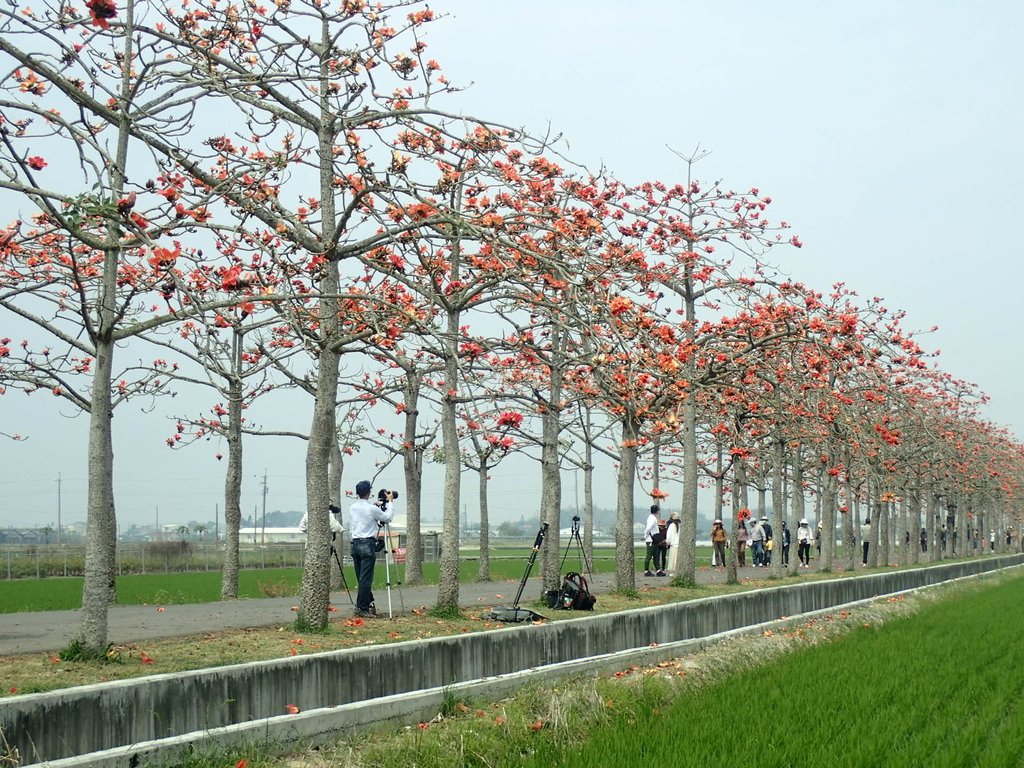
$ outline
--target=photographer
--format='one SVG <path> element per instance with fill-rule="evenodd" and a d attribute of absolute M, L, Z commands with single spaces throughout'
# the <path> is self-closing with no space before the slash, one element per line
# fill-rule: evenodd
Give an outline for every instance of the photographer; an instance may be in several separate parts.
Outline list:
<path fill-rule="evenodd" d="M 352 505 L 349 512 L 349 521 L 351 528 L 351 552 L 358 585 L 354 616 L 368 618 L 376 617 L 373 595 L 371 590 L 377 553 L 376 543 L 378 530 L 381 525 L 390 523 L 394 515 L 392 501 L 398 495 L 391 491 L 381 491 L 377 505 L 368 500 L 373 486 L 367 479 L 356 484 L 356 494 L 358 498 Z"/>
<path fill-rule="evenodd" d="M 340 507 L 332 504 L 328 506 L 329 517 L 329 527 L 332 534 L 332 541 L 336 535 L 341 533 L 345 530 L 337 518 L 341 511 Z M 308 512 L 304 512 L 298 527 L 304 534 L 307 530 L 308 518 Z"/>

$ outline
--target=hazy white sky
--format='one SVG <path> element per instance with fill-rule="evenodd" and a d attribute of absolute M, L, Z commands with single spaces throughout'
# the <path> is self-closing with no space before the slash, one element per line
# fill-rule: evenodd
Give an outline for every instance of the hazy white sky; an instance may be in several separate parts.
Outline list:
<path fill-rule="evenodd" d="M 1016 315 L 1024 264 L 1016 229 L 1019 181 L 1024 175 L 1024 65 L 1018 38 L 1024 23 L 1024 4 L 1008 0 L 979 3 L 877 2 L 846 4 L 789 1 L 780 3 L 580 0 L 497 2 L 478 0 L 440 0 L 431 7 L 450 16 L 431 25 L 426 40 L 451 82 L 471 85 L 459 102 L 463 111 L 540 131 L 548 125 L 568 138 L 571 157 L 594 168 L 602 162 L 624 181 L 679 180 L 685 169 L 668 147 L 687 153 L 700 146 L 712 153 L 696 166 L 698 177 L 738 189 L 756 186 L 774 197 L 772 218 L 789 220 L 805 247 L 774 256 L 787 273 L 821 291 L 842 280 L 865 297 L 882 296 L 890 307 L 907 311 L 907 328 L 940 327 L 923 345 L 941 349 L 940 366 L 957 377 L 976 382 L 992 399 L 986 416 L 1024 436 L 1024 407 L 1016 391 L 1022 376 Z M 69 419 L 54 410 L 62 404 L 48 395 L 0 397 L 0 431 L 31 435 L 25 443 L 0 442 L 0 526 L 55 523 L 59 474 L 63 522 L 84 519 L 85 417 Z M 115 417 L 117 506 L 119 522 L 176 522 L 211 518 L 222 497 L 222 468 L 212 444 L 172 453 L 162 442 L 174 427 L 163 419 L 162 408 L 152 415 L 126 408 Z M 304 443 L 266 438 L 246 443 L 245 514 L 260 507 L 262 475 L 268 473 L 267 510 L 304 508 Z M 500 519 L 535 516 L 538 501 L 521 492 L 538 478 L 534 465 L 525 462 L 495 470 L 491 514 Z M 372 472 L 373 454 L 354 458 L 346 468 L 346 487 Z M 303 430 L 309 425 L 309 404 L 300 400 L 281 411 Z M 431 467 L 425 505 L 440 510 L 440 467 Z M 462 495 L 475 519 L 476 482 L 465 476 Z M 404 488 L 398 466 L 377 484 Z M 615 495 L 608 480 L 598 503 L 611 507 Z M 567 477 L 566 498 L 571 506 L 574 483 Z"/>

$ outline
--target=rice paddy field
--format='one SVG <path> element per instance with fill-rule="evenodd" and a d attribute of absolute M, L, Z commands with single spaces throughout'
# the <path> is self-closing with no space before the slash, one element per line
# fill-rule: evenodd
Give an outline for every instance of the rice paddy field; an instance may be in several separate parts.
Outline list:
<path fill-rule="evenodd" d="M 644 668 L 633 666 L 606 678 L 569 680 L 555 687 L 531 686 L 500 702 L 450 701 L 434 720 L 391 734 L 371 734 L 277 758 L 255 749 L 246 753 L 249 768 L 313 768 L 387 765 L 418 766 L 636 767 L 861 768 L 868 765 L 898 768 L 1005 768 L 1024 765 L 1024 644 L 1018 640 L 1024 623 L 1023 578 L 999 576 L 907 596 L 882 598 L 869 605 L 796 621 L 774 631 L 725 641 L 692 656 Z"/>
<path fill-rule="evenodd" d="M 584 744 L 567 749 L 550 744 L 538 749 L 521 764 L 527 766 L 739 766 L 827 766 L 831 768 L 886 766 L 897 768 L 970 766 L 998 768 L 1024 765 L 1024 645 L 1020 637 L 1024 622 L 1023 579 L 1017 578 L 987 589 L 970 591 L 932 605 L 912 617 L 877 625 L 867 622 L 842 639 L 786 655 L 765 668 L 748 668 L 707 687 L 684 689 L 667 707 L 640 694 L 625 712 L 620 707 L 611 722 L 592 730 Z"/>

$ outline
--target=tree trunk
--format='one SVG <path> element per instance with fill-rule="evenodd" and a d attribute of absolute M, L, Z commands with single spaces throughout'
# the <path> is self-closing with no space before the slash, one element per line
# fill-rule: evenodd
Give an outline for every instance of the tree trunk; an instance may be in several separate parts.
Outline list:
<path fill-rule="evenodd" d="M 547 523 L 549 527 L 541 552 L 542 593 L 559 588 L 561 581 L 559 569 L 561 501 L 562 497 L 560 455 L 558 439 L 561 427 L 561 414 L 560 407 L 563 391 L 563 374 L 567 335 L 554 323 L 549 334 L 551 347 L 549 383 L 550 390 L 542 411 L 541 486 L 541 523 Z"/>
<path fill-rule="evenodd" d="M 797 524 L 806 517 L 803 475 L 803 468 L 801 447 L 797 444 L 792 453 L 793 457 L 792 470 L 793 490 L 791 500 L 791 520 Z M 793 570 L 794 574 L 799 572 L 799 559 L 797 556 Z"/>
<path fill-rule="evenodd" d="M 584 550 L 589 562 L 593 563 L 593 529 L 594 525 L 593 482 L 593 451 L 592 444 L 588 438 L 585 444 L 585 465 L 583 470 L 584 478 L 583 542 Z M 586 434 L 589 435 L 589 410 L 588 413 L 588 428 Z"/>
<path fill-rule="evenodd" d="M 698 463 L 696 421 L 696 404 L 693 396 L 688 396 L 683 404 L 683 477 L 681 521 L 678 545 L 680 549 L 677 561 L 679 568 L 674 581 L 683 584 L 696 584 L 696 539 L 698 496 Z"/>
<path fill-rule="evenodd" d="M 327 627 L 330 596 L 330 532 L 327 511 L 330 501 L 329 464 L 333 445 L 336 441 L 336 411 L 340 354 L 334 347 L 338 325 L 336 298 L 320 298 L 319 305 L 322 331 L 324 336 L 319 356 L 316 393 L 305 464 L 307 503 L 307 537 L 297 623 L 309 629 L 318 630 Z M 332 258 L 324 262 L 320 288 L 327 297 L 336 296 L 338 289 L 338 262 Z"/>
<path fill-rule="evenodd" d="M 742 507 L 740 503 L 740 496 L 738 484 L 734 483 L 731 490 L 732 506 L 732 554 L 727 561 L 726 584 L 739 584 L 738 565 L 738 531 L 740 522 L 739 511 Z M 716 461 L 716 495 L 721 499 L 724 492 L 724 461 L 722 445 L 718 446 Z"/>
<path fill-rule="evenodd" d="M 114 518 L 111 391 L 114 345 L 107 334 L 96 341 L 96 355 L 93 372 L 93 389 L 90 416 L 88 462 L 88 498 L 82 610 L 78 641 L 88 654 L 101 655 L 106 652 L 108 631 L 107 614 L 111 593 L 109 581 L 115 555 L 110 545 L 112 522 Z M 109 273 L 113 277 L 117 273 L 112 266 Z"/>
<path fill-rule="evenodd" d="M 414 371 L 407 371 L 406 383 L 404 387 L 405 406 L 402 460 L 406 487 L 406 545 L 407 549 L 405 583 L 412 585 L 422 584 L 423 578 L 422 572 L 424 555 L 423 550 L 421 524 L 423 458 L 423 448 L 417 443 L 418 411 L 418 401 L 420 389 L 419 374 Z"/>
<path fill-rule="evenodd" d="M 639 436 L 639 421 L 630 413 L 626 413 L 622 420 L 622 439 L 617 486 L 616 543 L 616 589 L 623 591 L 633 591 L 635 587 L 635 555 L 633 533 L 635 513 L 634 495 Z"/>
<path fill-rule="evenodd" d="M 225 549 L 222 576 L 221 599 L 234 599 L 238 597 L 239 561 L 239 529 L 241 517 L 241 502 L 243 459 L 242 432 L 242 380 L 240 376 L 242 361 L 243 335 L 236 330 L 232 339 L 232 374 L 228 382 L 228 427 L 226 435 L 227 447 L 227 465 L 225 477 Z"/>
<path fill-rule="evenodd" d="M 456 308 L 448 311 L 447 330 L 443 343 L 445 349 L 444 396 L 441 402 L 441 424 L 444 458 L 443 521 L 437 608 L 447 610 L 458 610 L 459 602 L 459 511 L 461 472 L 461 462 L 455 398 L 459 385 L 457 353 L 460 313 Z"/>
<path fill-rule="evenodd" d="M 479 482 L 478 491 L 478 500 L 480 512 L 480 524 L 479 541 L 480 553 L 477 578 L 478 581 L 491 581 L 489 562 L 489 517 L 487 501 L 488 495 L 487 491 L 488 485 L 488 467 L 486 458 L 482 458 L 480 470 L 478 474 Z"/>
<path fill-rule="evenodd" d="M 560 420 L 557 408 L 552 405 L 545 407 L 542 418 L 541 485 L 541 523 L 547 523 L 549 527 L 542 549 L 542 567 L 543 583 L 542 592 L 558 588 L 561 580 L 559 571 L 561 486 L 560 461 L 558 440 Z M 552 388 L 551 403 L 557 403 L 556 394 Z"/>
<path fill-rule="evenodd" d="M 783 555 L 784 535 L 783 524 L 785 520 L 786 504 L 784 494 L 784 487 L 785 441 L 779 436 L 774 441 L 774 453 L 771 471 L 772 475 L 771 484 L 772 502 L 773 506 L 771 522 L 775 539 L 771 572 L 773 577 L 780 578 L 784 575 Z"/>
<path fill-rule="evenodd" d="M 832 570 L 834 566 L 835 544 L 835 518 L 837 506 L 837 479 L 831 474 L 826 472 L 824 479 L 824 491 L 822 500 L 821 519 L 822 526 L 820 530 L 821 541 L 821 562 L 818 569 L 827 572 Z"/>

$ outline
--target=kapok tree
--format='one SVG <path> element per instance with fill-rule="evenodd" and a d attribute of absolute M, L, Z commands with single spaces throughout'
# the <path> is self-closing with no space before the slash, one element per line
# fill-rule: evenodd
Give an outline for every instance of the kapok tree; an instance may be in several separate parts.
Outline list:
<path fill-rule="evenodd" d="M 317 304 L 294 314 L 316 356 L 316 394 L 307 450 L 308 544 L 298 622 L 314 629 L 327 624 L 328 529 L 323 509 L 329 500 L 328 467 L 334 443 L 340 357 L 351 334 L 344 321 L 357 319 L 351 313 L 341 316 L 342 264 L 415 233 L 446 227 L 448 238 L 456 232 L 459 217 L 423 202 L 452 181 L 433 157 L 450 149 L 436 140 L 462 138 L 479 121 L 443 114 L 432 103 L 450 88 L 420 37 L 421 28 L 435 17 L 424 5 L 401 2 L 369 5 L 361 0 L 349 0 L 334 8 L 312 1 L 240 8 L 198 3 L 178 11 L 167 7 L 164 21 L 147 28 L 147 33 L 175 44 L 178 61 L 191 67 L 181 81 L 219 97 L 219 125 L 228 128 L 209 138 L 207 156 L 154 144 L 155 150 L 169 155 L 189 176 L 218 191 L 237 221 L 256 240 L 276 234 L 285 245 L 276 251 L 280 266 Z M 362 306 L 380 306 L 376 297 L 364 293 Z M 448 547 L 448 557 L 457 556 L 457 547 Z M 362 277 L 361 266 L 351 278 Z"/>
<path fill-rule="evenodd" d="M 103 654 L 107 645 L 106 611 L 113 591 L 114 523 L 112 415 L 129 396 L 164 386 L 162 375 L 118 368 L 116 349 L 146 329 L 181 318 L 181 307 L 168 307 L 162 265 L 196 254 L 190 244 L 174 238 L 204 214 L 178 211 L 169 198 L 154 191 L 166 182 L 140 138 L 159 134 L 168 143 L 187 133 L 192 107 L 188 89 L 166 83 L 173 64 L 166 44 L 136 34 L 133 2 L 120 11 L 112 3 L 88 2 L 89 19 L 63 3 L 29 7 L 13 4 L 0 11 L 0 57 L 7 71 L 0 108 L 0 183 L 23 212 L 2 237 L 0 307 L 34 326 L 45 341 L 25 341 L 19 361 L 9 360 L 7 375 L 30 389 L 49 390 L 89 412 L 87 537 L 82 622 L 77 640 L 88 653 Z"/>
<path fill-rule="evenodd" d="M 519 207 L 525 214 L 505 229 L 508 238 L 497 246 L 521 267 L 506 278 L 508 297 L 499 310 L 510 332 L 499 342 L 495 384 L 502 396 L 540 423 L 539 434 L 527 433 L 523 438 L 538 447 L 541 478 L 540 522 L 549 526 L 541 553 L 542 590 L 557 589 L 560 582 L 559 563 L 562 498 L 561 474 L 570 450 L 563 436 L 570 425 L 580 423 L 580 408 L 586 407 L 578 383 L 586 387 L 593 349 L 587 342 L 592 317 L 588 307 L 594 297 L 589 286 L 601 280 L 614 281 L 617 266 L 590 256 L 605 249 L 605 221 L 608 202 L 618 185 L 612 181 L 590 175 L 578 175 L 549 160 L 538 158 L 512 177 Z M 584 436 L 585 450 L 592 448 L 592 435 Z M 585 528 L 591 537 L 592 515 Z"/>
<path fill-rule="evenodd" d="M 800 248 L 800 238 L 781 234 L 790 226 L 784 221 L 770 222 L 765 213 L 772 200 L 756 188 L 737 193 L 722 186 L 720 182 L 704 185 L 693 178 L 693 165 L 703 154 L 686 156 L 687 180 L 674 186 L 652 181 L 637 186 L 619 204 L 622 213 L 615 225 L 630 247 L 646 253 L 651 265 L 653 291 L 675 296 L 679 301 L 679 330 L 685 343 L 694 349 L 700 333 L 699 308 L 716 312 L 735 288 L 752 289 L 770 277 L 763 256 L 768 249 L 783 242 Z M 683 497 L 678 580 L 693 581 L 695 574 L 695 537 L 698 475 L 696 402 L 692 397 L 680 400 L 683 443 Z M 678 375 L 691 383 L 706 375 L 698 369 L 699 354 L 688 355 Z"/>
<path fill-rule="evenodd" d="M 511 303 L 522 274 L 533 271 L 534 257 L 526 257 L 515 235 L 542 214 L 529 191 L 549 174 L 547 162 L 533 154 L 539 149 L 522 135 L 499 126 L 477 126 L 457 137 L 440 132 L 429 134 L 430 142 L 414 136 L 403 138 L 403 148 L 410 153 L 446 153 L 436 163 L 440 172 L 431 195 L 424 195 L 417 205 L 392 208 L 394 221 L 420 220 L 447 212 L 448 223 L 427 225 L 366 255 L 368 264 L 404 285 L 434 309 L 419 321 L 417 343 L 425 360 L 433 359 L 439 372 L 423 382 L 435 388 L 440 408 L 441 447 L 438 453 L 444 465 L 443 537 L 437 607 L 447 610 L 458 606 L 458 553 L 459 505 L 462 468 L 458 409 L 479 395 L 465 393 L 460 383 L 471 370 L 485 363 L 488 351 L 494 347 L 497 332 L 475 333 L 470 318 L 484 318 L 499 305 Z"/>
<path fill-rule="evenodd" d="M 217 271 L 196 270 L 191 274 L 176 274 L 174 278 L 178 292 L 187 304 L 202 304 L 202 298 L 239 294 L 239 304 L 203 313 L 176 326 L 144 334 L 147 341 L 170 352 L 173 357 L 191 363 L 174 373 L 175 382 L 212 391 L 215 401 L 208 416 L 180 415 L 175 419 L 175 432 L 165 441 L 173 450 L 216 437 L 226 444 L 224 500 L 225 544 L 220 597 L 229 599 L 238 597 L 239 537 L 243 467 L 243 436 L 246 431 L 258 434 L 260 429 L 246 420 L 245 413 L 255 401 L 277 388 L 272 376 L 290 355 L 300 351 L 280 326 L 273 331 L 280 318 L 272 307 L 259 300 L 261 294 L 274 291 L 273 277 L 257 260 L 236 276 L 233 267 L 222 267 Z M 214 458 L 221 460 L 223 456 L 219 451 Z"/>

